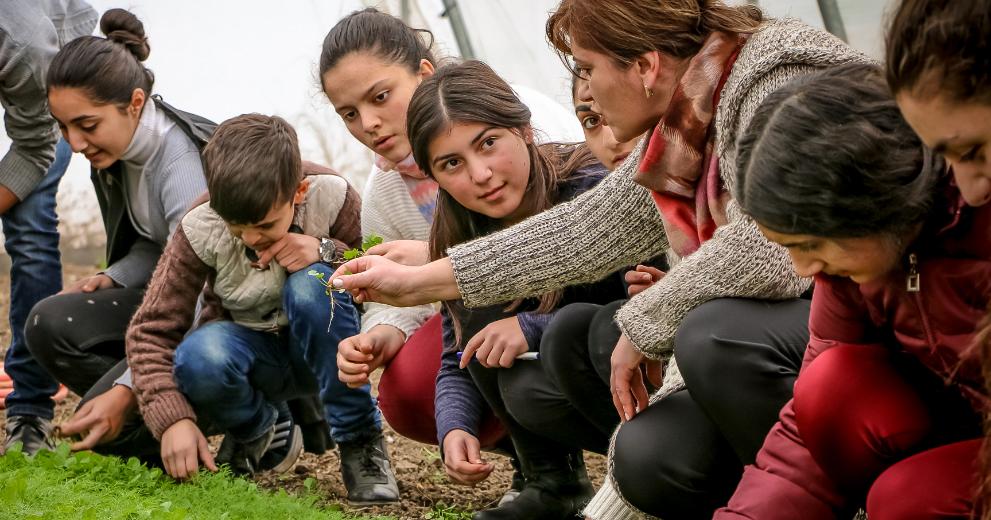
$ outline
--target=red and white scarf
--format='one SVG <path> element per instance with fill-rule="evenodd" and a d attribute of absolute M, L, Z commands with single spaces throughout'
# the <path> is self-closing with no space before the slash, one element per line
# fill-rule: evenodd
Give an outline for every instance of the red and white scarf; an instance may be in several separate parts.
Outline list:
<path fill-rule="evenodd" d="M 377 155 L 375 161 L 377 167 L 384 171 L 394 170 L 400 173 L 403 180 L 412 199 L 420 212 L 428 222 L 432 224 L 439 186 L 434 180 L 430 178 L 419 168 L 411 154 L 398 163 L 393 163 L 381 156 Z"/>
<path fill-rule="evenodd" d="M 636 182 L 652 190 L 652 195 L 661 215 L 666 234 L 674 252 L 683 257 L 695 252 L 703 242 L 711 238 L 717 227 L 727 222 L 725 209 L 730 197 L 719 176 L 718 158 L 713 152 L 715 139 L 714 118 L 721 91 L 748 36 L 716 31 L 707 38 L 699 52 L 693 57 L 678 84 L 666 111 L 656 126 L 647 137 L 648 143 L 635 178 Z"/>

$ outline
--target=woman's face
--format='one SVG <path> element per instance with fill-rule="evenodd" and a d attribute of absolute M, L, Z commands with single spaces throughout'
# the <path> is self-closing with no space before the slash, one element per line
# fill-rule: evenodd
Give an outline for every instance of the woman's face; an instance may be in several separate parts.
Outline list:
<path fill-rule="evenodd" d="M 462 206 L 477 213 L 512 224 L 529 215 L 520 215 L 520 206 L 529 181 L 530 169 L 530 160 L 527 148 L 529 129 L 522 131 L 492 126 L 480 123 L 455 123 L 430 141 L 428 153 L 430 158 L 429 169 L 441 188 L 451 195 Z"/>
<path fill-rule="evenodd" d="M 584 82 L 576 91 L 576 98 L 591 101 L 591 109 L 604 117 L 611 128 L 616 140 L 623 142 L 630 141 L 654 127 L 667 109 L 682 71 L 681 61 L 669 58 L 660 53 L 648 53 L 628 66 L 621 65 L 604 53 L 587 49 L 572 41 L 571 47 L 576 68 Z M 651 90 L 651 96 L 647 97 L 645 86 Z"/>
<path fill-rule="evenodd" d="M 612 171 L 621 164 L 632 151 L 636 144 L 636 139 L 621 142 L 616 139 L 611 128 L 600 114 L 592 110 L 590 100 L 580 100 L 577 94 L 586 81 L 579 78 L 575 90 L 574 104 L 576 115 L 582 126 L 586 143 L 592 153 L 608 170 Z"/>
<path fill-rule="evenodd" d="M 95 104 L 83 89 L 72 87 L 55 87 L 50 90 L 48 97 L 51 113 L 57 121 L 63 136 L 74 152 L 84 154 L 94 168 L 105 169 L 118 160 L 129 146 L 140 119 L 141 110 L 145 101 L 145 95 L 142 89 L 135 89 L 130 103 L 124 109 L 112 104 Z"/>
<path fill-rule="evenodd" d="M 856 283 L 863 284 L 876 280 L 886 275 L 898 265 L 903 254 L 893 237 L 881 235 L 856 238 L 827 238 L 810 235 L 797 235 L 776 232 L 758 224 L 761 231 L 768 239 L 788 249 L 797 274 L 804 277 L 810 277 L 820 273 L 849 278 Z"/>
<path fill-rule="evenodd" d="M 905 118 L 925 144 L 944 157 L 951 166 L 957 184 L 965 201 L 972 206 L 979 206 L 991 201 L 991 165 L 988 161 L 988 151 L 991 144 L 991 105 L 975 102 L 963 103 L 950 101 L 940 95 L 926 100 L 904 92 L 897 95 L 897 101 Z"/>
<path fill-rule="evenodd" d="M 411 96 L 422 80 L 433 73 L 433 66 L 428 60 L 421 60 L 419 71 L 414 73 L 402 64 L 390 62 L 369 51 L 357 51 L 346 55 L 332 68 L 325 72 L 321 79 L 324 90 L 335 110 L 344 121 L 350 133 L 365 146 L 394 163 L 404 160 L 412 151 L 406 133 L 406 115 Z"/>

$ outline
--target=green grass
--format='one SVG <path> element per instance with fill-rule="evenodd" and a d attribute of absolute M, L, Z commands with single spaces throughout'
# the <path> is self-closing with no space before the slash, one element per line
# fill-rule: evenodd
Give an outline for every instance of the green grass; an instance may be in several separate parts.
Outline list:
<path fill-rule="evenodd" d="M 434 508 L 423 517 L 428 520 L 471 520 L 472 516 L 471 512 L 460 510 L 452 506 L 447 506 L 442 503 L 434 504 Z"/>
<path fill-rule="evenodd" d="M 125 462 L 118 458 L 98 455 L 90 452 L 70 453 L 67 445 L 63 444 L 54 452 L 41 452 L 35 457 L 27 457 L 15 448 L 0 458 L 0 519 L 75 519 L 92 520 L 147 519 L 177 520 L 186 519 L 226 519 L 259 518 L 267 520 L 286 519 L 321 519 L 342 520 L 358 518 L 342 512 L 338 507 L 321 507 L 317 505 L 318 496 L 313 493 L 314 481 L 307 479 L 303 496 L 288 495 L 283 489 L 274 493 L 258 489 L 254 483 L 240 478 L 234 478 L 225 470 L 217 474 L 201 473 L 190 482 L 179 484 L 163 474 L 161 470 L 144 466 L 133 458 Z"/>

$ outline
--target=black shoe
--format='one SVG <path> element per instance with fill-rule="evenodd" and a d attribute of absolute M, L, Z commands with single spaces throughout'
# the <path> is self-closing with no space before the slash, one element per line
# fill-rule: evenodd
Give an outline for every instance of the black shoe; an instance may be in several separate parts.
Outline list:
<path fill-rule="evenodd" d="M 530 462 L 522 461 L 527 477 L 525 487 L 516 498 L 507 503 L 485 511 L 478 512 L 473 515 L 473 520 L 564 520 L 574 518 L 580 514 L 581 508 L 592 498 L 593 492 L 580 452 L 558 461 L 547 460 Z"/>
<path fill-rule="evenodd" d="M 280 406 L 276 423 L 259 438 L 248 442 L 238 442 L 229 435 L 225 436 L 216 458 L 218 464 L 228 464 L 233 474 L 252 475 L 258 472 L 270 470 L 282 473 L 288 471 L 298 459 L 303 449 L 302 433 L 300 427 L 296 425 L 286 407 Z"/>
<path fill-rule="evenodd" d="M 348 502 L 353 505 L 371 505 L 398 502 L 399 492 L 395 476 L 391 466 L 381 432 L 377 432 L 376 435 L 337 444 L 340 450 L 341 470 L 345 486 L 348 492 Z"/>
<path fill-rule="evenodd" d="M 21 449 L 24 454 L 33 455 L 41 450 L 54 450 L 54 443 L 52 439 L 52 424 L 51 420 L 36 416 L 24 415 L 16 415 L 7 418 L 6 427 L 6 439 L 4 443 L 4 453 L 19 441 L 22 445 Z"/>
<path fill-rule="evenodd" d="M 509 459 L 514 470 L 510 487 L 503 495 L 497 503 L 497 508 L 505 505 L 517 498 L 525 486 L 525 480 L 521 466 L 517 457 L 512 457 Z"/>

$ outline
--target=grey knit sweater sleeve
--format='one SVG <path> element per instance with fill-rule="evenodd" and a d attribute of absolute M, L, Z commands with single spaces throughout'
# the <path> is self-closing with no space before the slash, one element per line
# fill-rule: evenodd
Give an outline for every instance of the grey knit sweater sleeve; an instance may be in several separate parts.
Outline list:
<path fill-rule="evenodd" d="M 633 177 L 644 145 L 642 141 L 625 162 L 596 186 L 570 201 L 551 208 L 512 227 L 448 249 L 458 287 L 466 306 L 478 307 L 540 294 L 563 287 L 597 281 L 621 268 L 652 257 L 667 249 L 667 240 L 658 211 L 647 189 L 633 182 Z"/>

